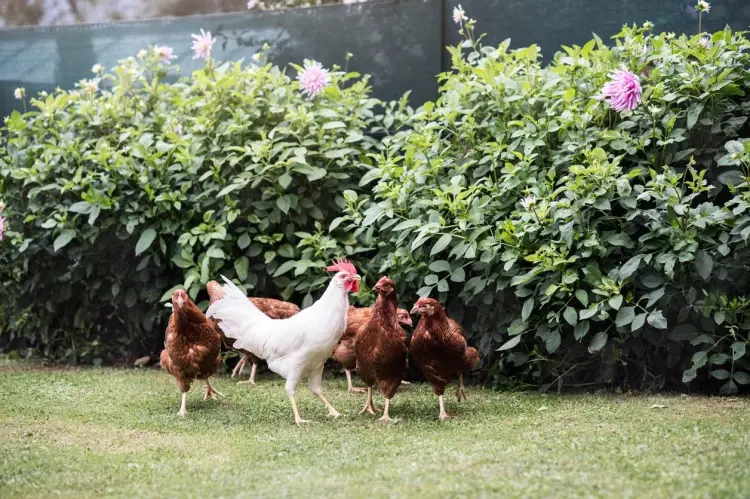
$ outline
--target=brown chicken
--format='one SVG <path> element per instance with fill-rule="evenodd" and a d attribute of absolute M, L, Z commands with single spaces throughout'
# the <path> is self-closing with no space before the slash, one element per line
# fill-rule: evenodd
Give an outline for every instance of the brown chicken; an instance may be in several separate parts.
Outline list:
<path fill-rule="evenodd" d="M 355 348 L 357 373 L 367 386 L 367 400 L 362 411 L 375 414 L 377 410 L 373 404 L 372 387 L 377 383 L 386 398 L 384 413 L 380 420 L 384 422 L 392 421 L 389 415 L 390 403 L 406 373 L 408 346 L 406 334 L 399 324 L 397 313 L 397 293 L 393 281 L 386 277 L 381 277 L 374 289 L 379 294 L 369 320 L 356 336 Z"/>
<path fill-rule="evenodd" d="M 179 415 L 185 417 L 186 411 L 187 395 L 193 381 L 197 379 L 206 381 L 204 400 L 223 395 L 215 390 L 211 385 L 209 377 L 217 372 L 221 364 L 221 334 L 214 322 L 206 318 L 184 290 L 175 290 L 172 296 L 173 311 L 170 317 L 165 336 L 165 347 L 160 356 L 161 366 L 174 376 L 182 393 L 182 400 Z"/>
<path fill-rule="evenodd" d="M 446 386 L 454 377 L 458 376 L 459 384 L 456 395 L 459 402 L 466 397 L 463 381 L 463 374 L 477 364 L 479 360 L 478 351 L 472 347 L 468 347 L 463 330 L 459 324 L 448 317 L 440 303 L 436 300 L 429 298 L 420 298 L 413 307 L 411 313 L 419 313 L 421 317 L 410 342 L 409 352 L 420 370 L 431 384 L 434 392 L 439 397 L 440 412 L 439 416 L 442 421 L 449 417 L 445 410 L 443 394 Z"/>
<path fill-rule="evenodd" d="M 355 369 L 356 365 L 356 359 L 355 346 L 357 333 L 366 325 L 370 318 L 372 313 L 372 308 L 359 308 L 350 306 L 348 310 L 346 331 L 332 353 L 331 358 L 343 366 L 347 378 L 348 390 L 349 393 L 361 393 L 367 391 L 362 388 L 353 387 L 351 371 Z M 397 309 L 397 318 L 399 323 L 410 326 L 413 324 L 411 317 L 408 311 L 404 309 Z M 402 384 L 408 384 L 408 382 L 402 381 Z"/>
<path fill-rule="evenodd" d="M 298 313 L 300 309 L 297 305 L 284 301 L 267 298 L 249 298 L 252 303 L 262 312 L 272 319 L 286 319 Z M 260 359 L 250 352 L 243 350 L 238 350 L 241 355 L 240 360 L 235 367 L 231 376 L 241 375 L 249 359 L 252 364 L 250 378 L 246 381 L 241 381 L 237 384 L 255 384 L 256 379 L 257 369 L 260 363 Z M 215 281 L 210 281 L 207 285 L 208 296 L 211 304 L 224 297 L 224 292 L 220 284 Z M 222 339 L 226 347 L 233 350 L 234 339 L 226 337 L 222 331 Z"/>

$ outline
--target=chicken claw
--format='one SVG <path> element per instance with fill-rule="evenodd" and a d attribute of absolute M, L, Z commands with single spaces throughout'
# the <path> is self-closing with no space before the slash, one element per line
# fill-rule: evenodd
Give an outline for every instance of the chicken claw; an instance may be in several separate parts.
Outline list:
<path fill-rule="evenodd" d="M 188 394 L 187 392 L 183 392 L 182 395 L 182 400 L 180 409 L 178 413 L 179 416 L 183 418 L 186 417 L 187 412 L 186 407 L 187 398 Z"/>
<path fill-rule="evenodd" d="M 440 411 L 439 418 L 442 422 L 443 421 L 450 419 L 450 416 L 446 413 L 444 403 L 444 399 L 443 395 L 440 395 L 439 398 Z"/>
<path fill-rule="evenodd" d="M 301 426 L 304 424 L 308 424 L 312 422 L 310 420 L 306 420 L 299 418 L 300 419 L 295 419 L 295 423 L 297 426 Z"/>
<path fill-rule="evenodd" d="M 456 391 L 456 395 L 458 403 L 462 401 L 462 397 L 464 401 L 468 400 L 463 382 L 463 375 L 459 375 L 459 385 Z"/>
<path fill-rule="evenodd" d="M 328 412 L 328 416 L 333 418 L 335 419 L 340 417 L 341 415 L 335 408 L 331 407 L 330 407 Z"/>
<path fill-rule="evenodd" d="M 378 420 L 384 423 L 393 423 L 396 421 L 389 416 L 390 403 L 390 399 L 386 399 L 386 401 L 383 416 Z"/>
<path fill-rule="evenodd" d="M 363 388 L 353 387 L 351 371 L 350 370 L 345 368 L 345 372 L 347 379 L 348 388 L 347 392 L 351 394 L 360 393 L 364 393 L 367 391 Z"/>
<path fill-rule="evenodd" d="M 206 381 L 206 387 L 204 397 L 204 401 L 209 399 L 215 400 L 220 397 L 224 397 L 224 394 L 221 393 L 216 390 L 211 386 L 210 382 L 207 378 Z"/>
<path fill-rule="evenodd" d="M 352 387 L 347 390 L 349 394 L 365 393 L 367 389 L 355 387 Z"/>
<path fill-rule="evenodd" d="M 360 413 L 361 414 L 366 412 L 370 414 L 374 415 L 380 410 L 376 408 L 373 402 L 372 395 L 372 387 L 367 387 L 367 397 L 365 405 Z"/>

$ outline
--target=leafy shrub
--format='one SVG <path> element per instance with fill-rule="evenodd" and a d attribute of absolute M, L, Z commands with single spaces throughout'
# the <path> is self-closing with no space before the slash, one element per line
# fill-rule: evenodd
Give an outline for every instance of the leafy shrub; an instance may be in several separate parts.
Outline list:
<path fill-rule="evenodd" d="M 706 38 L 651 33 L 651 26 L 624 28 L 609 48 L 597 36 L 582 47 L 565 47 L 548 67 L 541 67 L 537 46 L 510 51 L 508 42 L 489 48 L 475 40 L 473 20 L 463 26 L 466 42 L 450 49 L 454 70 L 441 76 L 440 99 L 411 112 L 395 113 L 407 127 L 384 140 L 384 150 L 372 154 L 378 163 L 361 181 L 373 194 L 358 199 L 336 223 L 347 227 L 378 252 L 373 261 L 402 286 L 402 293 L 437 296 L 465 323 L 501 383 L 511 374 L 519 382 L 543 387 L 612 383 L 647 388 L 715 378 L 727 394 L 750 382 L 750 363 L 745 353 L 750 328 L 747 260 L 750 143 L 736 140 L 747 134 L 750 44 L 743 34 L 724 30 Z M 623 66 L 640 75 L 644 98 L 636 110 L 617 113 L 596 97 L 613 71 Z"/>
<path fill-rule="evenodd" d="M 168 84 L 176 68 L 160 60 L 158 51 L 154 49 L 123 61 L 108 75 L 81 83 L 78 91 L 59 91 L 30 100 L 30 112 L 10 116 L 0 142 L 0 196 L 7 204 L 8 225 L 0 258 L 5 286 L 0 303 L 0 325 L 5 341 L 20 347 L 43 347 L 46 355 L 88 362 L 133 355 L 159 347 L 167 312 L 160 304 L 176 285 L 184 286 L 195 300 L 206 282 L 223 274 L 240 279 L 249 289 L 309 303 L 314 292 L 328 281 L 322 266 L 334 256 L 357 253 L 352 235 L 343 232 L 330 235 L 326 229 L 344 204 L 343 191 L 357 192 L 362 165 L 370 160 L 364 155 L 378 143 L 364 134 L 378 123 L 366 78 L 335 70 L 330 86 L 313 100 L 304 96 L 293 79 L 275 65 L 209 64 L 189 77 Z"/>

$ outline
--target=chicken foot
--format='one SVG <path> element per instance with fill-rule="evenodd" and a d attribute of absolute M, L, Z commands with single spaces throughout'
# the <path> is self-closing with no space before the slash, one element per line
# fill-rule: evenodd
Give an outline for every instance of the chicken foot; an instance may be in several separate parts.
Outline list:
<path fill-rule="evenodd" d="M 456 391 L 456 395 L 458 403 L 462 401 L 462 397 L 464 401 L 468 400 L 467 397 L 463 381 L 463 374 L 462 374 L 460 375 L 459 376 L 459 385 Z"/>
<path fill-rule="evenodd" d="M 251 373 L 249 379 L 245 381 L 240 381 L 236 384 L 240 385 L 247 384 L 255 385 L 256 383 L 256 376 L 258 365 L 257 363 L 252 363 Z"/>
<path fill-rule="evenodd" d="M 314 395 L 321 400 L 328 411 L 328 416 L 335 418 L 339 418 L 340 414 L 329 402 L 322 394 L 322 378 L 324 365 L 322 364 L 312 372 L 309 377 L 309 388 Z"/>
<path fill-rule="evenodd" d="M 446 412 L 445 410 L 444 397 L 443 395 L 439 395 L 439 399 L 440 411 L 439 418 L 441 421 L 449 419 L 450 417 Z"/>
<path fill-rule="evenodd" d="M 344 368 L 347 379 L 348 389 L 348 393 L 354 394 L 355 393 L 362 393 L 366 392 L 366 389 L 362 388 L 354 387 L 352 381 L 352 377 L 351 370 Z"/>
<path fill-rule="evenodd" d="M 210 399 L 214 400 L 220 397 L 224 397 L 224 395 L 213 388 L 208 378 L 205 379 L 206 385 L 204 397 L 204 401 Z"/>
<path fill-rule="evenodd" d="M 376 408 L 373 402 L 372 391 L 372 387 L 367 387 L 367 397 L 366 402 L 360 414 L 362 414 L 366 412 L 370 414 L 375 415 L 380 410 Z"/>
<path fill-rule="evenodd" d="M 385 406 L 383 416 L 378 420 L 385 423 L 390 423 L 394 421 L 389 415 L 390 403 L 391 399 L 386 398 Z"/>

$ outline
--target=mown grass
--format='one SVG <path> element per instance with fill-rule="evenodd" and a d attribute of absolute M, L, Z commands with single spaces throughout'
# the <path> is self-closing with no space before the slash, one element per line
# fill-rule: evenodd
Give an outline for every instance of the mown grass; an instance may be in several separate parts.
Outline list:
<path fill-rule="evenodd" d="M 549 396 L 521 393 L 499 393 L 470 386 L 468 402 L 456 403 L 452 397 L 446 407 L 455 419 L 439 423 L 437 402 L 427 385 L 403 386 L 394 400 L 392 414 L 401 420 L 386 427 L 370 416 L 359 415 L 363 397 L 347 395 L 343 377 L 325 380 L 324 389 L 343 417 L 327 421 L 323 406 L 303 388 L 298 397 L 303 417 L 314 420 L 308 427 L 298 428 L 291 424 L 291 413 L 281 379 L 272 375 L 260 376 L 257 387 L 240 386 L 221 376 L 214 385 L 227 396 L 223 400 L 202 402 L 202 385 L 196 385 L 191 393 L 186 420 L 178 418 L 179 397 L 172 377 L 157 370 L 83 369 L 45 369 L 28 363 L 0 363 L 0 497 L 92 496 L 185 497 L 213 496 L 378 497 L 746 497 L 750 496 L 750 438 L 747 400 L 673 396 L 643 397 L 584 395 Z"/>

